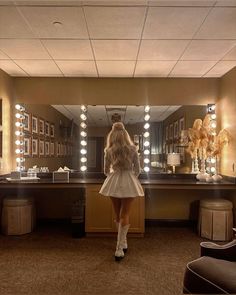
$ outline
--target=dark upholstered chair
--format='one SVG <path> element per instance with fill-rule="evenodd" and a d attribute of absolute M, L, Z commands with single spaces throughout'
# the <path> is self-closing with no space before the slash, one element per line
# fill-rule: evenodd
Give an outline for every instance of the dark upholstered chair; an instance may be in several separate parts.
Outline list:
<path fill-rule="evenodd" d="M 210 242 L 203 242 L 200 244 L 201 248 L 201 257 L 187 264 L 185 272 L 184 281 L 183 292 L 191 294 L 236 294 L 236 239 L 231 242 L 227 244 L 223 245 L 218 245 L 214 243 Z"/>

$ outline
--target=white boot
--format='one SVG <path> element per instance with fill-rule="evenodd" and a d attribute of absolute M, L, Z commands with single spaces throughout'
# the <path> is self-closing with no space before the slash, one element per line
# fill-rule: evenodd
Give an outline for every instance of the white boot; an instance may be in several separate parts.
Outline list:
<path fill-rule="evenodd" d="M 126 253 L 128 249 L 127 239 L 127 235 L 130 225 L 130 224 L 123 226 L 122 229 L 121 236 L 120 240 L 121 246 L 123 249 L 124 253 Z"/>
<path fill-rule="evenodd" d="M 115 259 L 116 261 L 120 261 L 124 256 L 124 252 L 123 249 L 124 243 L 126 239 L 126 237 L 129 227 L 129 225 L 121 226 L 121 224 L 119 224 L 118 228 L 117 243 L 115 255 Z"/>
<path fill-rule="evenodd" d="M 125 236 L 123 239 L 121 239 L 120 243 L 121 241 L 121 247 L 123 247 L 123 252 L 126 253 L 128 249 L 127 240 L 127 232 Z M 114 221 L 116 225 L 117 230 L 118 232 L 119 226 L 120 223 L 115 220 Z M 128 229 L 129 227 L 131 225 L 128 225 Z"/>

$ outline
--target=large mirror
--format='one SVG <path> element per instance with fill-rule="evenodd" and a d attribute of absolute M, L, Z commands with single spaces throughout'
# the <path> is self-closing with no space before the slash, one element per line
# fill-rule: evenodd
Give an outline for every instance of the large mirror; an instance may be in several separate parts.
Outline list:
<path fill-rule="evenodd" d="M 39 167 L 48 167 L 50 171 L 66 166 L 78 172 L 80 164 L 80 116 L 81 112 L 80 105 L 25 105 L 24 118 L 25 125 L 24 130 L 24 143 L 25 149 L 24 153 L 26 170 L 35 165 Z M 150 173 L 167 173 L 171 170 L 167 163 L 167 154 L 175 152 L 180 154 L 180 164 L 176 169 L 176 173 L 187 173 L 191 172 L 191 158 L 186 152 L 181 139 L 182 131 L 192 127 L 194 120 L 199 118 L 202 119 L 206 116 L 206 106 L 179 106 L 151 106 L 150 111 L 150 159 L 151 163 L 150 168 Z M 136 143 L 140 157 L 141 165 L 143 167 L 142 159 L 143 161 L 144 106 L 126 106 L 122 105 L 118 106 L 110 105 L 89 105 L 87 108 L 87 172 L 103 172 L 103 158 L 106 136 L 110 129 L 113 121 L 122 121 L 125 125 L 131 137 Z"/>

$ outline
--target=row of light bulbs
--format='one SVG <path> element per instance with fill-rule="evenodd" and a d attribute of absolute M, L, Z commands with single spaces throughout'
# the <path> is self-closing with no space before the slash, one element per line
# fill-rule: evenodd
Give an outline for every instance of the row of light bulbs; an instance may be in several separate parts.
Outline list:
<path fill-rule="evenodd" d="M 208 114 L 210 114 L 210 121 L 211 133 L 214 137 L 216 134 L 216 130 L 217 126 L 216 119 L 217 118 L 216 113 L 216 105 L 214 104 L 210 104 L 212 105 L 208 105 L 207 110 Z M 209 157 L 207 160 L 207 172 L 209 172 L 215 174 L 216 170 L 216 158 L 214 157 Z"/>
<path fill-rule="evenodd" d="M 87 108 L 85 105 L 81 105 L 81 112 L 80 117 L 81 121 L 80 126 L 80 169 L 83 173 L 84 172 L 87 170 Z"/>
<path fill-rule="evenodd" d="M 144 122 L 145 120 L 144 126 L 144 130 L 145 130 L 143 134 L 144 140 L 144 144 L 143 142 L 144 148 L 144 170 L 145 172 L 149 172 L 150 170 L 150 130 L 149 132 L 150 125 L 149 120 L 150 122 L 150 106 L 146 105 L 144 109 Z"/>
<path fill-rule="evenodd" d="M 21 105 L 20 104 L 16 104 L 15 107 L 16 111 L 15 118 L 16 118 L 15 125 L 15 134 L 16 138 L 15 143 L 16 147 L 15 151 L 16 155 L 16 169 L 17 171 L 21 171 L 25 170 L 24 164 L 25 160 L 24 155 L 24 117 L 25 119 L 24 114 L 25 108 Z"/>

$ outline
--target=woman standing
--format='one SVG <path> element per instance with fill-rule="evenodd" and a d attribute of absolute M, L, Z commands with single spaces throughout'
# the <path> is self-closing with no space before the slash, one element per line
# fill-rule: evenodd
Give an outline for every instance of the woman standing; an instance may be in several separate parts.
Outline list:
<path fill-rule="evenodd" d="M 145 196 L 141 185 L 138 179 L 138 175 L 140 174 L 140 165 L 137 150 L 124 126 L 121 122 L 113 123 L 112 129 L 108 135 L 105 151 L 104 164 L 104 172 L 107 177 L 100 191 L 101 194 L 105 196 L 110 196 L 115 214 L 118 231 L 117 238 L 117 244 L 115 254 L 115 260 L 119 261 L 124 257 L 124 253 L 128 250 L 126 235 L 130 226 L 129 221 L 129 216 L 134 198 L 138 196 Z"/>

